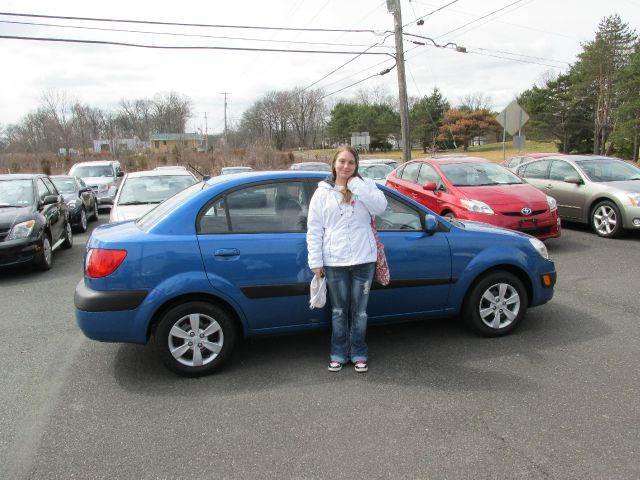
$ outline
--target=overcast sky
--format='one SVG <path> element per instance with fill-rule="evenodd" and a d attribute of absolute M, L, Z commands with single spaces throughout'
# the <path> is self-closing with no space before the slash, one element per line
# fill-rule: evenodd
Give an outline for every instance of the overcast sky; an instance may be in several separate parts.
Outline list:
<path fill-rule="evenodd" d="M 0 39 L 0 125 L 15 122 L 36 106 L 43 91 L 50 89 L 66 90 L 72 97 L 95 106 L 114 108 L 120 100 L 154 96 L 158 92 L 176 91 L 192 98 L 195 113 L 188 126 L 189 130 L 204 129 L 204 116 L 207 112 L 209 134 L 223 129 L 223 91 L 229 92 L 228 121 L 237 121 L 245 108 L 267 91 L 310 85 L 354 55 L 225 51 L 155 50 L 114 46 L 51 43 Z M 492 96 L 494 109 L 500 110 L 520 92 L 551 72 L 564 72 L 580 51 L 580 43 L 592 39 L 600 19 L 616 12 L 635 30 L 640 24 L 640 0 L 488 0 L 482 1 L 460 0 L 425 18 L 424 25 L 407 24 L 404 31 L 426 36 L 440 43 L 454 42 L 474 53 L 458 53 L 453 50 L 420 46 L 407 53 L 407 83 L 409 96 L 427 95 L 436 85 L 454 106 L 464 94 L 479 92 Z M 383 0 L 274 0 L 182 1 L 112 0 L 105 2 L 62 0 L 47 2 L 31 0 L 0 1 L 0 11 L 7 12 L 212 24 L 345 29 L 392 30 L 394 21 Z M 11 35 L 104 40 L 162 45 L 201 45 L 289 49 L 361 51 L 385 37 L 369 33 L 335 33 L 161 26 L 10 17 L 0 15 L 0 20 L 201 35 L 261 39 L 257 41 L 116 32 L 0 23 L 0 35 Z M 363 55 L 316 85 L 331 93 L 394 64 L 383 55 Z M 453 0 L 402 0 L 402 14 L 405 25 Z M 397 75 L 395 71 L 329 97 L 333 101 L 352 96 L 358 89 L 383 85 L 391 93 L 397 93 Z M 394 43 L 391 35 L 382 46 L 370 52 L 391 52 Z M 477 22 L 478 18 L 513 3 L 510 7 Z M 283 41 L 316 42 L 325 44 L 287 43 Z M 416 46 L 405 42 L 405 50 Z"/>

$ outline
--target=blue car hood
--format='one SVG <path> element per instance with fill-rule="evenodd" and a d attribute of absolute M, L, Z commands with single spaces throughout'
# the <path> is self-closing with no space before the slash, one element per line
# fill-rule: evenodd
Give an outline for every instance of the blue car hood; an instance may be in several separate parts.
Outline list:
<path fill-rule="evenodd" d="M 486 223 L 468 220 L 455 220 L 463 225 L 464 230 L 468 231 L 483 232 L 495 234 L 501 234 L 514 237 L 523 238 L 527 238 L 530 236 L 524 233 L 492 225 Z"/>

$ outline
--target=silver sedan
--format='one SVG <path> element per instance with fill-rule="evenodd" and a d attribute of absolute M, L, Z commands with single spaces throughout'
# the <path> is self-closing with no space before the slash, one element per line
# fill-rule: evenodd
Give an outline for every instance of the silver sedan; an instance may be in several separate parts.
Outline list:
<path fill-rule="evenodd" d="M 625 229 L 640 229 L 640 168 L 622 160 L 610 157 L 590 155 L 558 155 L 525 163 L 517 167 L 516 173 L 530 183 L 557 200 L 559 216 L 563 219 L 590 224 L 595 232 L 602 237 L 614 237 L 622 234 Z"/>

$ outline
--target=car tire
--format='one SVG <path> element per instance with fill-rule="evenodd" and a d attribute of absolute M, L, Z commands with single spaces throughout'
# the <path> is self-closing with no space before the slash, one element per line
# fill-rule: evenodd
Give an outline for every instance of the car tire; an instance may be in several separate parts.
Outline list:
<path fill-rule="evenodd" d="M 98 207 L 97 200 L 93 202 L 95 203 L 94 204 L 92 218 L 97 221 L 99 216 L 99 211 Z"/>
<path fill-rule="evenodd" d="M 600 202 L 594 206 L 591 212 L 591 226 L 595 233 L 600 236 L 606 238 L 611 238 L 619 236 L 623 234 L 622 216 L 619 209 L 615 203 L 611 201 L 606 200 Z"/>
<path fill-rule="evenodd" d="M 52 261 L 53 257 L 51 239 L 47 233 L 44 233 L 43 238 L 40 244 L 40 253 L 36 257 L 34 263 L 37 269 L 44 271 L 52 269 Z"/>
<path fill-rule="evenodd" d="M 154 336 L 155 347 L 165 366 L 176 374 L 187 377 L 197 377 L 210 374 L 228 359 L 237 341 L 238 333 L 235 322 L 227 312 L 217 306 L 207 302 L 197 301 L 189 301 L 172 308 L 163 314 L 158 323 Z"/>
<path fill-rule="evenodd" d="M 67 220 L 65 227 L 65 236 L 64 240 L 61 245 L 62 250 L 63 249 L 68 249 L 72 248 L 73 244 L 73 237 L 72 228 L 70 222 Z"/>
<path fill-rule="evenodd" d="M 86 232 L 88 227 L 88 220 L 87 216 L 86 211 L 83 206 L 80 212 L 80 219 L 79 223 L 76 228 L 76 232 L 82 233 Z"/>
<path fill-rule="evenodd" d="M 523 283 L 517 276 L 505 271 L 495 271 L 480 277 L 469 290 L 465 299 L 462 312 L 465 323 L 476 333 L 483 336 L 492 337 L 504 335 L 514 330 L 520 323 L 526 312 L 528 301 L 527 291 Z"/>

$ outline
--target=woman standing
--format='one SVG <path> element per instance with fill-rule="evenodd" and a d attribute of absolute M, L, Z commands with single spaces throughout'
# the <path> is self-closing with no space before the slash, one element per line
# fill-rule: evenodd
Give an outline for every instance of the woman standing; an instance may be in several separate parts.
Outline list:
<path fill-rule="evenodd" d="M 329 371 L 339 371 L 347 361 L 354 362 L 356 372 L 367 372 L 368 351 L 366 341 L 367 315 L 366 310 L 377 257 L 377 248 L 371 225 L 372 216 L 382 213 L 386 208 L 387 203 L 384 195 L 370 179 L 362 179 L 358 173 L 358 154 L 352 147 L 340 147 L 334 156 L 332 163 L 332 174 L 327 180 L 320 182 L 311 200 L 307 224 L 308 265 L 316 276 L 326 276 L 328 292 L 332 307 L 332 332 Z"/>

